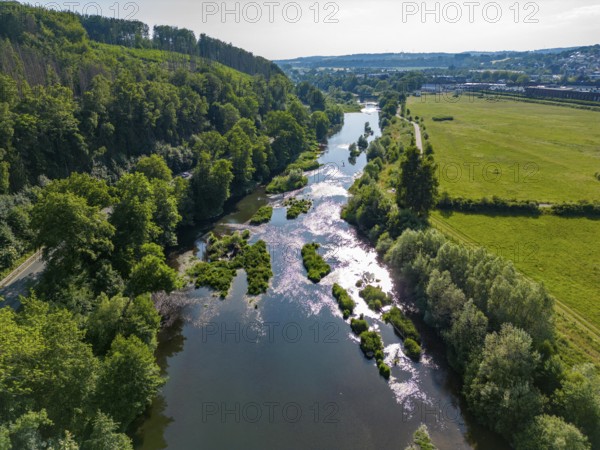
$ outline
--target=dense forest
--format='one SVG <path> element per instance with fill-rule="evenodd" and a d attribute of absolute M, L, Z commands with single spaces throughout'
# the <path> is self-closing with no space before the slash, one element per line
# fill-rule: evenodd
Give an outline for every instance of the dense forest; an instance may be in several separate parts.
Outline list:
<path fill-rule="evenodd" d="M 462 391 L 468 407 L 480 423 L 501 435 L 516 449 L 600 449 L 600 378 L 593 364 L 569 365 L 563 357 L 568 350 L 555 328 L 554 301 L 542 285 L 530 281 L 516 271 L 512 263 L 479 248 L 472 248 L 453 242 L 429 226 L 428 213 L 436 204 L 438 186 L 433 147 L 427 141 L 422 155 L 413 142 L 404 142 L 394 137 L 391 130 L 400 120 L 395 111 L 405 111 L 404 97 L 389 90 L 380 98 L 382 137 L 372 142 L 366 151 L 368 162 L 363 174 L 351 188 L 352 196 L 341 214 L 343 218 L 354 225 L 376 246 L 379 254 L 405 284 L 406 295 L 413 300 L 425 323 L 436 332 L 446 345 L 448 362 L 463 379 Z"/>
<path fill-rule="evenodd" d="M 0 13 L 0 271 L 4 274 L 34 249 L 42 249 L 46 270 L 30 298 L 21 298 L 22 311 L 0 308 L 0 448 L 131 448 L 131 443 L 125 432 L 146 408 L 163 382 L 153 355 L 161 319 L 150 294 L 178 290 L 183 280 L 166 264 L 166 251 L 177 244 L 178 229 L 183 226 L 208 220 L 221 214 L 227 202 L 287 171 L 289 163 L 315 154 L 319 139 L 343 122 L 342 108 L 325 100 L 308 105 L 299 99 L 290 81 L 260 58 L 203 36 L 198 43 L 188 32 L 169 27 L 156 27 L 152 39 L 143 23 L 89 18 L 2 2 Z M 252 74 L 242 73 L 217 61 L 229 62 Z"/>

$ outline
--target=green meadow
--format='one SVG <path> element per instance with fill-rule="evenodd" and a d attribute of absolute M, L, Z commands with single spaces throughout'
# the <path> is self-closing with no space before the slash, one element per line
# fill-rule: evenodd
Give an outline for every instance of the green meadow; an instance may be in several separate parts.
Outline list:
<path fill-rule="evenodd" d="M 413 118 L 417 116 L 425 118 L 425 130 L 434 148 L 440 174 L 440 191 L 446 191 L 452 196 L 460 196 L 475 199 L 496 196 L 508 199 L 530 200 L 546 203 L 600 199 L 600 182 L 594 175 L 600 171 L 600 112 L 581 110 L 573 108 L 505 100 L 495 101 L 466 96 L 444 98 L 430 95 L 419 98 L 411 97 L 407 104 Z M 451 116 L 454 120 L 435 122 L 433 117 Z"/>
<path fill-rule="evenodd" d="M 481 246 L 496 254 L 512 261 L 518 270 L 532 280 L 543 283 L 549 291 L 557 300 L 558 328 L 581 348 L 589 347 L 584 351 L 598 360 L 600 349 L 600 264 L 598 243 L 600 239 L 600 220 L 580 218 L 565 218 L 549 215 L 543 215 L 537 218 L 455 213 L 449 215 L 434 211 L 431 218 L 433 225 L 452 238 L 467 244 Z M 587 334 L 581 332 L 581 327 L 591 333 Z"/>

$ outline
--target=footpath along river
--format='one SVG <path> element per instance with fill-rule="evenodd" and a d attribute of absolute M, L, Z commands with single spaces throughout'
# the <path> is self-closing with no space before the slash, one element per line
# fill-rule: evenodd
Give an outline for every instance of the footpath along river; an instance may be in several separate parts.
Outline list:
<path fill-rule="evenodd" d="M 497 437 L 476 426 L 466 414 L 458 393 L 457 378 L 447 367 L 439 340 L 418 323 L 424 342 L 424 356 L 417 364 L 403 354 L 400 340 L 359 297 L 355 284 L 363 275 L 371 278 L 400 303 L 391 275 L 370 246 L 340 216 L 341 207 L 348 201 L 348 189 L 366 165 L 366 155 L 361 155 L 352 165 L 348 160 L 348 148 L 364 131 L 365 122 L 370 122 L 376 137 L 380 134 L 377 109 L 368 106 L 360 113 L 346 114 L 343 129 L 331 138 L 319 161 L 325 166 L 309 174 L 310 184 L 296 194 L 311 198 L 314 204 L 310 212 L 294 220 L 286 220 L 281 196 L 269 197 L 259 190 L 238 203 L 237 210 L 216 223 L 213 230 L 218 233 L 249 229 L 253 235 L 250 241 L 265 240 L 271 254 L 274 276 L 268 292 L 260 298 L 246 298 L 246 280 L 243 271 L 236 277 L 227 300 L 220 300 L 208 289 L 191 289 L 179 295 L 186 304 L 177 323 L 161 332 L 157 356 L 168 380 L 135 435 L 138 449 L 346 449 L 405 449 L 418 425 L 425 422 L 436 445 L 441 449 L 506 449 Z M 385 345 L 386 362 L 392 367 L 392 377 L 388 382 L 380 376 L 374 362 L 364 358 L 358 344 L 331 294 L 332 285 L 336 282 L 346 288 L 357 303 L 357 314 L 363 313 L 372 327 L 380 331 Z M 316 285 L 307 279 L 299 251 L 308 242 L 321 243 L 320 252 L 332 267 L 332 273 Z M 257 208 L 266 204 L 274 205 L 272 222 L 257 227 L 248 225 L 248 221 Z M 200 237 L 195 244 L 197 254 L 201 255 L 204 243 Z"/>

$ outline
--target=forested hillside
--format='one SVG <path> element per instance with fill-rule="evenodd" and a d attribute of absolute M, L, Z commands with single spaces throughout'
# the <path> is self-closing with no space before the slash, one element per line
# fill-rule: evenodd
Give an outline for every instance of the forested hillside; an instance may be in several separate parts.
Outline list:
<path fill-rule="evenodd" d="M 149 294 L 174 291 L 182 285 L 177 273 L 166 264 L 165 249 L 176 245 L 179 226 L 218 217 L 228 199 L 240 196 L 286 170 L 303 153 L 301 162 L 309 161 L 325 131 L 343 122 L 342 108 L 320 101 L 310 107 L 299 100 L 289 79 L 278 73 L 261 74 L 266 62 L 209 38 L 204 51 L 216 59 L 232 60 L 256 75 L 244 74 L 186 49 L 184 44 L 168 34 L 177 29 L 158 26 L 151 41 L 143 23 L 123 22 L 92 30 L 88 18 L 2 2 L 0 16 L 0 275 L 14 267 L 21 257 L 36 248 L 42 248 L 46 269 L 31 298 L 22 299 L 23 311 L 15 312 L 7 306 L 0 311 L 0 448 L 130 448 L 129 438 L 123 433 L 146 408 L 163 381 L 153 355 L 161 319 Z M 90 40 L 89 33 L 99 40 L 120 42 L 120 46 Z M 176 47 L 174 53 L 160 49 Z M 190 177 L 175 176 L 190 171 Z"/>

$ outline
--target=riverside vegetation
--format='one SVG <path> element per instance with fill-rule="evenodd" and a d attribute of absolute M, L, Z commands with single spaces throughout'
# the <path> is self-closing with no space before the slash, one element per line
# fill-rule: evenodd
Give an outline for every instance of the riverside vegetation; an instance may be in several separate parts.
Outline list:
<path fill-rule="evenodd" d="M 245 270 L 247 275 L 248 287 L 247 291 L 248 295 L 259 295 L 266 292 L 272 275 L 270 256 L 264 241 L 259 241 L 253 245 L 249 245 L 250 234 L 247 230 L 242 233 L 237 232 L 231 235 L 220 238 L 211 233 L 207 241 L 207 261 L 201 261 L 188 270 L 188 275 L 195 279 L 197 287 L 207 286 L 219 291 L 221 298 L 225 298 L 229 291 L 231 284 L 239 269 Z"/>
<path fill-rule="evenodd" d="M 451 241 L 440 233 L 428 227 L 428 212 L 435 206 L 437 193 L 436 165 L 432 146 L 428 145 L 423 155 L 414 147 L 414 139 L 394 140 L 391 132 L 397 132 L 398 120 L 383 114 L 382 119 L 385 123 L 383 137 L 372 143 L 366 153 L 372 165 L 352 187 L 352 196 L 342 214 L 373 242 L 393 271 L 407 282 L 408 292 L 427 324 L 435 330 L 446 344 L 449 364 L 462 376 L 464 396 L 470 409 L 481 423 L 503 436 L 517 449 L 539 448 L 540 442 L 563 442 L 562 448 L 590 449 L 600 446 L 600 397 L 598 372 L 592 364 L 570 364 L 569 347 L 564 346 L 555 328 L 554 300 L 543 286 L 524 278 L 511 263 L 480 248 L 468 247 Z M 372 356 L 377 350 L 377 340 L 371 333 L 361 338 L 361 347 Z M 405 338 L 405 347 L 410 353 L 418 343 L 414 338 Z M 382 112 L 395 95 L 390 92 L 381 98 Z M 404 98 L 396 95 L 396 101 L 403 102 Z M 402 323 L 395 312 L 395 321 Z"/>
<path fill-rule="evenodd" d="M 198 40 L 190 30 L 157 25 L 152 32 L 141 22 L 79 16 L 10 2 L 0 3 L 0 261 L 0 272 L 5 273 L 34 249 L 42 248 L 45 268 L 33 294 L 21 299 L 22 309 L 17 312 L 6 306 L 0 310 L 0 448 L 133 448 L 128 433 L 136 419 L 143 414 L 164 381 L 154 357 L 161 318 L 153 302 L 155 292 L 173 292 L 183 285 L 179 275 L 166 263 L 166 252 L 176 245 L 179 228 L 205 222 L 222 214 L 227 201 L 241 196 L 287 170 L 300 157 L 297 168 L 314 167 L 317 144 L 325 126 L 334 128 L 343 122 L 343 109 L 328 101 L 319 90 L 308 86 L 300 94 L 311 97 L 310 104 L 298 97 L 300 93 L 273 63 L 203 35 Z M 214 241 L 209 255 L 215 262 L 197 269 L 200 283 L 214 284 L 223 293 L 235 268 L 245 268 L 249 281 L 248 294 L 256 295 L 267 290 L 271 271 L 265 243 L 247 244 L 247 234 L 222 242 Z M 235 243 L 242 252 L 230 248 Z M 173 176 L 187 172 L 192 176 Z"/>

